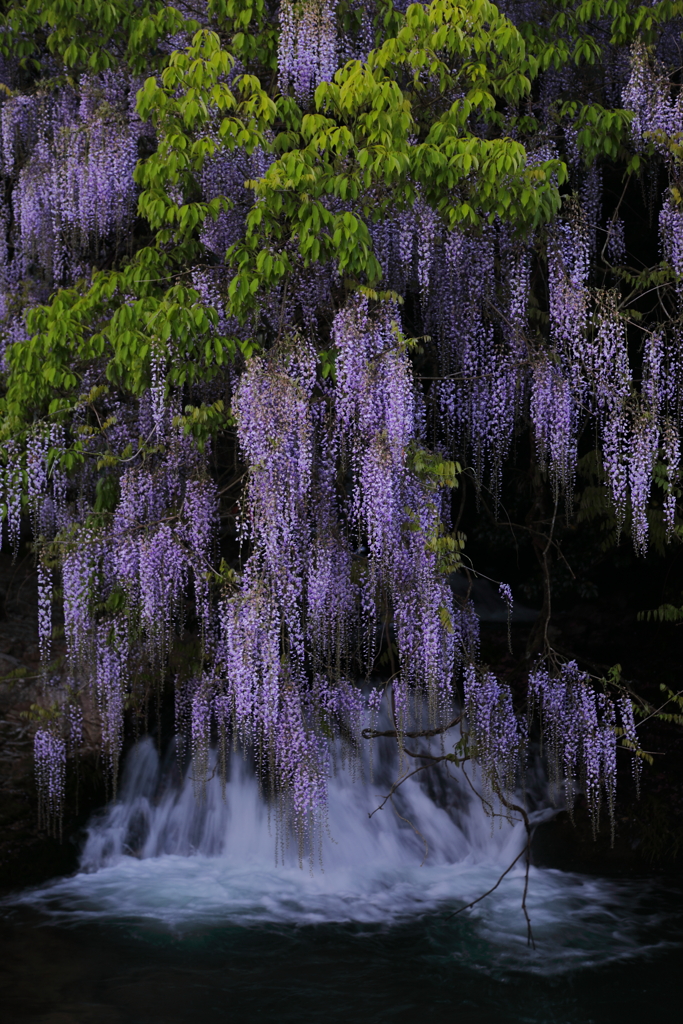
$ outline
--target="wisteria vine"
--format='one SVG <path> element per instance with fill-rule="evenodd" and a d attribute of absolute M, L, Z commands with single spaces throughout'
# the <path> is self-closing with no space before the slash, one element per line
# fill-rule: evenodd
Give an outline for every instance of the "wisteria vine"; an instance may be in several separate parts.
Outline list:
<path fill-rule="evenodd" d="M 609 34 L 601 9 L 592 22 L 598 102 L 587 89 L 582 56 L 538 32 L 560 5 L 527 0 L 494 4 L 271 0 L 260 5 L 208 3 L 205 14 L 163 5 L 125 51 L 108 35 L 86 68 L 75 50 L 35 41 L 35 74 L 6 47 L 0 70 L 0 352 L 3 380 L 0 486 L 7 542 L 15 553 L 29 522 L 37 559 L 40 652 L 44 663 L 68 675 L 68 695 L 35 734 L 36 769 L 45 820 L 58 821 L 68 755 L 79 729 L 73 694 L 95 702 L 103 752 L 114 787 L 128 719 L 146 720 L 167 679 L 176 679 L 176 722 L 201 795 L 213 744 L 251 747 L 260 779 L 305 846 L 324 820 L 327 782 L 337 741 L 351 757 L 384 705 L 399 743 L 409 730 L 446 728 L 460 703 L 488 795 L 509 795 L 523 776 L 530 725 L 524 710 L 480 659 L 474 610 L 451 586 L 464 557 L 454 501 L 462 477 L 499 502 L 505 470 L 526 438 L 553 505 L 571 516 L 580 458 L 595 451 L 606 511 L 642 554 L 659 528 L 668 540 L 680 536 L 683 224 L 680 144 L 683 93 L 674 77 L 677 21 L 663 17 L 656 33 Z M 606 691 L 572 662 L 549 669 L 544 649 L 529 676 L 528 707 L 540 713 L 553 781 L 571 802 L 582 788 L 595 823 L 603 800 L 613 815 L 618 746 L 640 763 L 633 705 L 625 690 Z M 661 264 L 648 275 L 634 267 L 630 222 L 603 182 L 618 161 L 629 179 L 668 174 L 665 196 L 654 196 Z M 634 316 L 634 288 L 659 300 Z M 4 35 L 28 38 L 26 26 L 8 20 Z M 499 591 L 511 620 L 513 595 L 505 582 Z M 63 616 L 64 645 L 52 633 L 58 615 Z M 651 512 L 656 487 L 662 523 Z"/>

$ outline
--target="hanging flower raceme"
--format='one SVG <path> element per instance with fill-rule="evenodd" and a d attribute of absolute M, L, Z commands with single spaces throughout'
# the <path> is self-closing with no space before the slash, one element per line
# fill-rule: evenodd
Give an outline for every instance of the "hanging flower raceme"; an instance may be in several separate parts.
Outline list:
<path fill-rule="evenodd" d="M 399 703 L 406 703 L 412 689 L 418 708 L 426 695 L 433 717 L 444 714 L 450 695 L 455 663 L 456 640 L 452 628 L 452 594 L 437 565 L 436 555 L 429 542 L 438 535 L 441 521 L 437 495 L 423 484 L 409 468 L 408 453 L 420 438 L 421 426 L 407 356 L 400 350 L 395 311 L 386 306 L 371 317 L 366 298 L 356 297 L 335 319 L 333 330 L 338 353 L 336 408 L 340 450 L 348 453 L 354 484 L 351 506 L 353 526 L 367 543 L 368 566 L 362 583 L 364 616 L 371 636 L 379 605 L 388 600 L 393 608 L 395 641 L 398 648 L 401 680 L 398 686 Z M 373 657 L 374 643 L 369 640 L 368 657 Z"/>
<path fill-rule="evenodd" d="M 41 660 L 46 663 L 51 653 L 52 632 L 53 570 L 45 561 L 45 543 L 53 539 L 58 528 L 63 528 L 67 525 L 66 498 L 66 478 L 55 459 L 51 465 L 48 465 L 50 447 L 64 448 L 64 431 L 59 425 L 53 425 L 49 430 L 38 430 L 30 435 L 26 444 L 26 469 L 29 513 L 34 537 L 39 541 L 37 574 L 38 586 L 38 631 Z"/>
<path fill-rule="evenodd" d="M 387 217 L 369 224 L 374 253 L 382 268 L 383 280 L 387 286 L 400 292 L 404 292 L 407 282 L 415 280 L 415 248 L 417 240 L 417 220 L 415 207 L 404 210 L 388 212 Z"/>
<path fill-rule="evenodd" d="M 92 608 L 97 596 L 98 571 L 103 550 L 102 539 L 91 530 L 81 530 L 62 555 L 61 564 L 64 610 L 64 624 L 68 656 L 72 666 L 91 661 L 94 647 L 95 625 Z"/>
<path fill-rule="evenodd" d="M 480 622 L 475 610 L 473 602 L 468 599 L 454 607 L 452 623 L 458 661 L 465 663 L 478 664 L 480 651 Z"/>
<path fill-rule="evenodd" d="M 97 631 L 97 643 L 95 689 L 101 724 L 103 753 L 114 793 L 117 785 L 119 762 L 123 741 L 124 716 L 125 704 L 129 686 L 128 664 L 129 656 L 129 644 L 126 625 L 123 621 L 105 621 L 99 624 Z"/>
<path fill-rule="evenodd" d="M 113 556 L 115 570 L 132 603 L 136 604 L 139 599 L 139 574 L 140 570 L 139 543 L 143 531 L 148 523 L 159 523 L 167 509 L 167 497 L 162 479 L 145 467 L 136 468 L 125 471 L 120 481 L 120 498 L 114 513 L 111 532 L 114 547 Z"/>
<path fill-rule="evenodd" d="M 298 841 L 300 859 L 307 844 L 311 855 L 320 824 L 324 824 L 327 802 L 327 779 L 329 771 L 329 753 L 327 743 L 310 726 L 306 720 L 305 708 L 293 695 L 281 705 L 275 736 L 274 765 L 278 781 L 278 793 L 285 818 L 290 815 Z"/>
<path fill-rule="evenodd" d="M 458 637 L 453 622 L 455 615 L 452 592 L 447 580 L 438 570 L 434 551 L 429 549 L 428 538 L 436 533 L 438 517 L 434 508 L 430 508 L 416 486 L 405 492 L 414 509 L 408 529 L 404 531 L 401 545 L 395 549 L 391 577 L 391 595 L 394 612 L 394 628 L 403 685 L 409 684 L 415 692 L 416 712 L 419 718 L 421 701 L 427 698 L 431 721 L 442 721 L 449 717 L 452 704 L 452 689 L 458 653 Z"/>
<path fill-rule="evenodd" d="M 318 533 L 312 545 L 306 581 L 306 617 L 307 641 L 312 662 L 317 669 L 329 671 L 338 676 L 351 659 L 352 630 L 355 623 L 359 594 L 357 585 L 352 581 L 353 561 L 350 545 L 344 538 L 334 533 Z"/>
<path fill-rule="evenodd" d="M 524 372 L 519 363 L 519 356 L 526 353 L 525 330 L 526 297 L 529 283 L 529 259 L 502 229 L 498 234 L 490 227 L 485 227 L 480 237 L 467 235 L 457 229 L 448 233 L 443 244 L 443 266 L 431 289 L 428 324 L 438 337 L 439 359 L 445 379 L 437 382 L 432 392 L 444 441 L 448 448 L 470 461 L 478 482 L 482 482 L 488 466 L 495 501 L 499 495 L 501 466 L 510 450 L 524 385 Z M 500 287 L 509 311 L 505 318 L 504 345 L 497 338 L 494 323 Z M 502 281 L 496 272 L 497 248 L 500 256 Z"/>
<path fill-rule="evenodd" d="M 594 256 L 597 248 L 598 232 L 602 201 L 602 171 L 598 165 L 592 164 L 585 173 L 580 194 L 582 218 L 584 220 L 590 256 Z"/>
<path fill-rule="evenodd" d="M 683 292 L 683 209 L 672 193 L 667 191 L 659 216 L 659 232 L 660 246 L 663 257 L 670 263 L 678 278 L 677 285 L 679 293 Z"/>
<path fill-rule="evenodd" d="M 595 689 L 588 675 L 580 671 L 576 663 L 572 661 L 563 666 L 558 674 L 553 676 L 542 665 L 529 674 L 529 697 L 532 708 L 538 710 L 543 730 L 543 738 L 553 787 L 557 790 L 562 784 L 568 808 L 571 813 L 577 792 L 583 788 L 595 831 L 598 826 L 601 801 L 605 796 L 612 827 L 617 777 L 616 749 L 617 744 L 615 703 L 611 698 Z M 633 746 L 638 746 L 631 702 L 622 697 L 617 703 L 624 733 Z"/>
<path fill-rule="evenodd" d="M 561 490 L 567 499 L 571 498 L 576 468 L 577 454 L 577 409 L 572 389 L 560 366 L 545 356 L 536 365 L 533 372 L 530 407 L 530 414 L 533 425 L 539 463 L 549 469 L 556 501 Z"/>
<path fill-rule="evenodd" d="M 417 264 L 417 279 L 423 298 L 423 304 L 426 305 L 435 253 L 435 245 L 438 229 L 438 218 L 432 207 L 419 198 L 414 207 L 414 214 L 416 222 Z"/>
<path fill-rule="evenodd" d="M 671 420 L 667 420 L 664 427 L 662 441 L 663 454 L 667 465 L 667 492 L 664 499 L 664 516 L 666 532 L 669 539 L 673 536 L 676 519 L 676 512 L 677 504 L 676 489 L 679 484 L 681 471 L 681 447 L 679 431 Z"/>
<path fill-rule="evenodd" d="M 589 295 L 587 285 L 590 263 L 589 259 L 590 251 L 588 233 L 585 225 L 578 216 L 570 222 L 559 222 L 553 226 L 548 243 L 548 283 L 551 338 L 557 349 L 570 364 L 581 362 L 588 324 L 589 310 Z"/>
<path fill-rule="evenodd" d="M 24 160 L 36 144 L 38 131 L 39 104 L 34 96 L 26 95 L 17 95 L 9 98 L 3 103 L 0 114 L 0 138 L 2 149 L 1 165 L 3 174 L 10 175 L 14 172 L 16 165 Z"/>
<path fill-rule="evenodd" d="M 371 316 L 367 297 L 355 294 L 346 306 L 336 315 L 333 326 L 333 338 L 337 351 L 336 417 L 342 439 L 350 434 L 361 448 L 379 434 L 385 432 L 393 454 L 398 457 L 414 435 L 414 402 L 409 363 L 399 345 L 399 318 L 396 308 L 386 302 Z"/>
<path fill-rule="evenodd" d="M 354 564 L 352 544 L 340 520 L 340 503 L 337 487 L 337 439 L 334 430 L 334 421 L 327 402 L 319 402 L 312 407 L 317 439 L 317 454 L 310 506 L 311 540 L 306 569 L 305 592 L 305 611 L 307 654 L 315 672 L 328 672 L 334 679 L 353 671 L 353 639 L 359 609 L 360 587 L 354 576 Z"/>
<path fill-rule="evenodd" d="M 211 479 L 191 480 L 186 481 L 185 491 L 181 513 L 181 525 L 177 532 L 184 545 L 186 561 L 190 564 L 194 576 L 195 599 L 197 616 L 205 631 L 208 627 L 211 619 L 211 612 L 207 577 L 213 563 L 214 547 L 218 524 L 218 497 L 215 485 Z"/>
<path fill-rule="evenodd" d="M 606 482 L 612 502 L 617 522 L 617 532 L 621 531 L 628 507 L 629 464 L 630 450 L 630 434 L 628 417 L 623 409 L 617 408 L 610 412 L 603 425 L 601 435 L 602 456 Z"/>
<path fill-rule="evenodd" d="M 278 72 L 280 89 L 284 95 L 292 88 L 297 101 L 303 105 L 309 103 L 317 86 L 324 81 L 330 81 L 337 68 L 336 49 L 336 0 L 281 0 L 279 15 L 280 21 L 280 33 L 278 43 Z"/>
<path fill-rule="evenodd" d="M 277 604 L 263 582 L 246 579 L 239 596 L 223 602 L 220 613 L 221 643 L 218 656 L 233 717 L 234 727 L 243 742 L 256 748 L 259 767 L 264 768 L 268 763 L 268 752 L 274 741 L 281 699 L 283 657 L 281 648 L 282 622 Z"/>
<path fill-rule="evenodd" d="M 499 241 L 503 271 L 506 302 L 506 314 L 503 325 L 505 334 L 512 353 L 516 359 L 524 359 L 527 354 L 527 341 L 528 326 L 527 307 L 529 298 L 531 281 L 531 252 L 526 248 L 512 242 L 508 237 L 502 236 Z"/>
<path fill-rule="evenodd" d="M 666 364 L 666 343 L 662 332 L 658 330 L 651 333 L 646 339 L 644 344 L 642 374 L 641 393 L 646 406 L 656 418 L 666 409 L 668 402 L 668 368 Z"/>
<path fill-rule="evenodd" d="M 496 236 L 492 228 L 484 228 L 481 236 L 469 235 L 456 228 L 446 235 L 443 245 L 443 264 L 430 289 L 431 295 L 428 311 L 427 325 L 438 337 L 440 362 L 444 372 L 467 376 L 469 369 L 463 364 L 472 358 L 471 351 L 480 336 L 490 334 L 491 306 L 495 305 L 496 281 Z"/>
<path fill-rule="evenodd" d="M 194 583 L 196 612 L 206 639 L 211 616 L 207 577 L 211 569 L 218 518 L 218 499 L 215 486 L 203 473 L 197 450 L 174 435 L 169 435 L 164 456 L 126 471 L 120 479 L 120 495 L 107 537 L 107 558 L 111 565 L 111 579 L 105 582 L 105 590 L 115 585 L 123 591 L 130 612 L 143 628 L 150 656 L 163 663 L 169 651 L 175 631 L 183 624 L 186 590 L 191 573 Z"/>
<path fill-rule="evenodd" d="M 608 234 L 606 242 L 605 253 L 607 258 L 607 262 L 613 265 L 618 265 L 623 264 L 626 260 L 625 221 L 620 217 L 614 217 L 607 223 L 607 230 Z"/>
<path fill-rule="evenodd" d="M 351 746 L 351 754 L 357 754 L 360 747 L 362 730 L 365 724 L 368 703 L 361 688 L 344 678 L 330 680 L 329 676 L 319 674 L 314 677 L 311 692 L 310 705 L 312 718 L 317 717 L 319 730 L 329 732 L 331 727 L 337 729 L 343 741 L 342 754 L 348 751 Z"/>
<path fill-rule="evenodd" d="M 82 707 L 77 703 L 68 703 L 64 711 L 64 719 L 66 735 L 67 749 L 70 754 L 77 754 L 82 746 L 84 739 L 84 719 Z"/>
<path fill-rule="evenodd" d="M 635 420 L 630 450 L 628 470 L 632 520 L 632 535 L 636 552 L 643 554 L 647 552 L 649 527 L 647 513 L 652 486 L 652 475 L 660 444 L 660 432 L 658 424 L 651 414 L 643 412 Z"/>
<path fill-rule="evenodd" d="M 293 362 L 288 369 L 256 359 L 240 381 L 233 403 L 238 439 L 250 466 L 249 480 L 243 520 L 245 535 L 255 545 L 251 558 L 270 581 L 277 581 L 279 602 L 287 624 L 291 654 L 303 662 L 304 629 L 302 618 L 306 570 L 311 538 L 310 505 L 314 455 L 314 432 L 310 406 L 310 400 L 315 378 L 315 362 L 304 359 Z"/>
<path fill-rule="evenodd" d="M 398 327 L 393 309 L 383 307 L 375 318 L 369 315 L 367 298 L 357 297 L 334 318 L 333 337 L 339 353 L 337 359 L 336 411 L 340 449 L 350 456 L 355 485 L 352 509 L 354 526 L 366 534 L 370 553 L 380 564 L 400 544 L 402 524 L 405 518 L 403 494 L 407 471 L 406 457 L 408 447 L 415 438 L 415 403 L 409 362 L 406 355 L 399 350 Z"/>
<path fill-rule="evenodd" d="M 251 466 L 246 521 L 249 536 L 262 546 L 274 569 L 279 560 L 277 551 L 283 547 L 289 552 L 304 540 L 307 532 L 306 515 L 312 476 L 313 452 L 313 425 L 309 408 L 309 401 L 315 375 L 309 373 L 302 383 L 278 366 L 270 366 L 256 358 L 241 380 L 232 405 L 237 420 L 238 440 Z"/>
<path fill-rule="evenodd" d="M 635 42 L 632 47 L 630 57 L 630 76 L 621 97 L 623 107 L 634 112 L 630 127 L 631 136 L 634 147 L 640 151 L 660 133 L 671 136 L 683 130 L 683 112 L 680 94 L 674 100 L 671 95 L 671 85 L 665 68 L 652 56 L 641 42 Z M 662 152 L 667 150 L 662 146 Z"/>
<path fill-rule="evenodd" d="M 141 617 L 142 623 L 154 648 L 162 658 L 170 651 L 172 633 L 181 620 L 182 615 L 181 604 L 188 581 L 188 562 L 184 548 L 176 534 L 168 524 L 164 524 L 139 542 L 139 574 Z"/>
<path fill-rule="evenodd" d="M 220 616 L 221 638 L 217 684 L 220 693 L 214 700 L 214 707 L 231 725 L 244 744 L 254 749 L 257 771 L 268 780 L 272 795 L 278 799 L 282 819 L 290 821 L 298 837 L 301 852 L 306 842 L 310 845 L 316 825 L 325 811 L 327 795 L 328 754 L 326 742 L 313 728 L 315 716 L 307 711 L 310 698 L 306 677 L 294 661 L 287 658 L 281 647 L 282 625 L 274 596 L 266 591 L 263 582 L 248 581 L 240 596 L 223 602 Z M 335 714 L 351 709 L 351 704 L 341 698 Z"/>
<path fill-rule="evenodd" d="M 584 338 L 580 348 L 575 351 L 574 384 L 577 395 L 584 399 L 597 417 L 605 417 L 622 408 L 632 389 L 632 378 L 628 357 L 626 323 L 615 308 L 614 296 L 608 296 L 603 308 L 597 313 L 595 328 Z"/>
<path fill-rule="evenodd" d="M 640 750 L 635 719 L 633 704 L 629 697 L 623 696 L 616 699 L 616 704 L 619 714 L 623 739 L 622 744 L 635 753 L 632 759 L 632 772 L 637 791 L 639 791 L 643 762 L 642 757 L 637 755 Z"/>
<path fill-rule="evenodd" d="M 196 795 L 203 796 L 209 767 L 209 752 L 211 741 L 212 713 L 212 689 L 211 680 L 205 677 L 199 680 L 192 697 L 190 718 L 191 734 L 192 769 Z"/>
<path fill-rule="evenodd" d="M 39 797 L 39 807 L 40 821 L 51 834 L 61 834 L 61 821 L 65 790 L 66 774 L 66 742 L 53 727 L 42 727 L 37 729 L 34 738 L 34 760 L 36 781 Z"/>
<path fill-rule="evenodd" d="M 465 706 L 470 732 L 473 755 L 481 768 L 486 790 L 502 797 L 515 788 L 520 770 L 523 766 L 522 756 L 526 745 L 526 732 L 524 724 L 515 714 L 509 687 L 499 683 L 493 674 L 486 670 L 479 670 L 473 665 L 468 665 L 464 673 L 464 684 Z"/>
<path fill-rule="evenodd" d="M 52 631 L 52 610 L 53 588 L 52 570 L 46 566 L 42 560 L 38 562 L 37 571 L 38 593 L 38 629 L 39 649 L 41 661 L 47 662 L 51 653 Z"/>
<path fill-rule="evenodd" d="M 241 238 L 244 227 L 244 219 L 253 201 L 253 192 L 246 187 L 246 183 L 262 177 L 266 172 L 272 159 L 261 147 L 257 147 L 250 153 L 237 149 L 226 150 L 220 147 L 220 137 L 217 133 L 218 150 L 214 155 L 205 159 L 199 177 L 204 199 L 210 201 L 219 196 L 227 197 L 231 208 L 221 211 L 215 220 L 210 217 L 205 220 L 200 233 L 201 241 L 210 252 L 223 259 L 229 247 Z"/>
<path fill-rule="evenodd" d="M 138 157 L 138 142 L 139 126 L 125 117 L 99 116 L 87 127 L 87 156 L 83 163 L 78 184 L 78 226 L 86 239 L 105 239 L 112 233 L 122 233 L 135 215 L 136 195 L 137 191 L 133 176 Z"/>
<path fill-rule="evenodd" d="M 23 485 L 23 477 L 21 461 L 21 450 L 19 444 L 13 440 L 8 440 L 3 446 L 4 461 L 0 469 L 0 483 L 2 499 L 4 506 L 4 514 L 2 526 L 0 530 L 0 544 L 6 520 L 7 539 L 16 556 L 20 540 L 21 526 L 21 516 Z"/>
<path fill-rule="evenodd" d="M 517 365 L 510 355 L 494 342 L 493 333 L 489 328 L 477 336 L 471 335 L 464 350 L 463 369 L 463 382 L 456 387 L 455 405 L 460 423 L 460 435 L 470 450 L 477 479 L 482 481 L 488 463 L 494 500 L 498 500 L 503 462 L 509 453 L 513 440 L 520 388 L 520 373 Z"/>
<path fill-rule="evenodd" d="M 141 123 L 131 114 L 128 98 L 130 83 L 124 72 L 109 72 L 91 79 L 84 75 L 80 83 L 80 96 L 68 85 L 55 95 L 34 98 L 35 132 L 6 133 L 6 158 L 14 162 L 14 146 L 24 138 L 31 138 L 32 154 L 20 171 L 13 198 L 18 247 L 24 274 L 29 275 L 34 263 L 53 280 L 58 281 L 83 273 L 93 255 L 120 245 L 135 214 L 137 188 L 133 180 Z"/>
<path fill-rule="evenodd" d="M 48 490 L 48 469 L 49 433 L 45 431 L 39 431 L 29 436 L 26 445 L 26 464 L 29 508 L 34 536 L 40 536 L 43 531 L 39 520 L 40 510 Z"/>

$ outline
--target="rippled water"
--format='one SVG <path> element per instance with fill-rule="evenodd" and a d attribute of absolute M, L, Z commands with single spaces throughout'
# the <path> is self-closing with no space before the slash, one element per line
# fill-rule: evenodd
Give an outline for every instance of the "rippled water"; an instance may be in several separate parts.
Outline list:
<path fill-rule="evenodd" d="M 299 868 L 292 846 L 276 861 L 272 823 L 248 767 L 236 757 L 224 802 L 217 779 L 208 786 L 206 801 L 197 805 L 189 779 L 180 785 L 160 764 L 151 742 L 143 742 L 129 760 L 120 801 L 92 824 L 79 873 L 4 902 L 0 932 L 3 1021 L 79 1022 L 272 1021 L 395 1021 L 534 1022 L 539 1024 L 628 1021 L 647 1015 L 678 1014 L 683 908 L 681 893 L 646 880 L 616 881 L 535 868 L 530 871 L 528 904 L 537 948 L 529 949 L 521 907 L 525 871 L 516 866 L 489 897 L 457 917 L 452 913 L 493 886 L 523 844 L 522 827 L 489 820 L 461 777 L 427 777 L 406 782 L 398 801 L 369 818 L 395 767 L 383 761 L 372 784 L 339 773 L 331 785 L 329 836 L 323 843 L 323 863 Z"/>

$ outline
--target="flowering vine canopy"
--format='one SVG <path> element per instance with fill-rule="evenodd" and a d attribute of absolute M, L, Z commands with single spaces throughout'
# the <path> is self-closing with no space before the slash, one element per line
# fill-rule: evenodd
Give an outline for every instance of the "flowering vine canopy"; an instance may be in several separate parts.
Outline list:
<path fill-rule="evenodd" d="M 450 581 L 468 555 L 453 509 L 462 474 L 495 495 L 524 436 L 558 513 L 570 516 L 578 459 L 597 450 L 599 501 L 641 552 L 678 534 L 682 394 L 683 204 L 681 189 L 683 94 L 673 72 L 681 64 L 682 3 L 670 0 L 642 6 L 630 0 L 449 0 L 407 5 L 397 0 L 192 0 L 172 6 L 153 0 L 9 0 L 0 20 L 0 195 L 1 479 L 5 542 L 16 549 L 30 522 L 38 569 L 40 648 L 52 700 L 36 733 L 36 764 L 46 818 L 58 818 L 68 751 L 79 744 L 83 701 L 89 694 L 99 710 L 102 748 L 115 781 L 127 714 L 146 713 L 164 681 L 174 680 L 177 729 L 201 773 L 211 741 L 249 745 L 274 799 L 305 837 L 324 811 L 331 742 L 338 736 L 354 747 L 386 701 L 399 742 L 409 730 L 445 728 L 459 703 L 469 723 L 456 755 L 476 757 L 491 793 L 504 798 L 523 770 L 529 719 L 479 657 L 477 620 L 470 602 L 456 600 Z M 530 672 L 528 705 L 543 718 L 554 779 L 570 794 L 582 786 L 595 818 L 602 798 L 613 806 L 617 745 L 639 750 L 629 696 L 598 688 L 574 663 L 560 664 L 543 645 Z M 623 203 L 642 188 L 658 238 L 647 266 Z"/>

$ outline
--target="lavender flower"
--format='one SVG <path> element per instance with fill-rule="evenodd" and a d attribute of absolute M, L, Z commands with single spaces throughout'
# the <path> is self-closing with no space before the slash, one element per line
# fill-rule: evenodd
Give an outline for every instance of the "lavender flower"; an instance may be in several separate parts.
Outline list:
<path fill-rule="evenodd" d="M 647 552 L 648 530 L 647 509 L 651 492 L 652 474 L 659 447 L 660 436 L 657 424 L 647 415 L 640 415 L 634 426 L 629 463 L 629 481 L 632 515 L 632 528 L 633 540 L 636 551 L 643 554 Z"/>
<path fill-rule="evenodd" d="M 96 676 L 95 685 L 98 707 L 101 721 L 102 745 L 110 781 L 115 795 L 116 791 L 120 755 L 123 742 L 124 711 L 128 684 L 128 638 L 123 624 L 104 622 L 99 625 L 97 632 Z"/>
<path fill-rule="evenodd" d="M 541 465 L 549 468 L 556 500 L 561 491 L 570 501 L 574 480 L 577 457 L 576 426 L 577 410 L 571 387 L 558 365 L 545 358 L 534 369 L 530 408 L 530 413 L 535 435 L 537 452 Z"/>
<path fill-rule="evenodd" d="M 503 795 L 514 788 L 521 765 L 521 756 L 525 743 L 525 733 L 524 726 L 515 714 L 509 688 L 500 684 L 490 672 L 477 669 L 472 664 L 465 669 L 464 678 L 465 705 L 472 741 L 473 753 L 482 770 L 484 782 L 488 792 Z"/>
<path fill-rule="evenodd" d="M 50 728 L 39 728 L 34 735 L 34 758 L 36 782 L 38 788 L 40 823 L 52 834 L 61 834 L 62 813 L 65 791 L 66 769 L 66 742 Z"/>
<path fill-rule="evenodd" d="M 52 582 L 52 571 L 40 560 L 37 567 L 38 585 L 38 625 L 39 647 L 41 660 L 47 661 L 50 655 L 52 638 L 52 599 L 53 595 Z"/>
<path fill-rule="evenodd" d="M 531 704 L 540 713 L 552 786 L 557 790 L 563 783 L 566 802 L 571 813 L 577 791 L 583 787 L 595 831 L 598 826 L 602 797 L 606 798 L 610 820 L 614 828 L 614 802 L 616 790 L 616 755 L 615 706 L 607 695 L 595 691 L 588 676 L 572 661 L 562 666 L 558 674 L 552 677 L 542 665 L 529 675 L 529 696 Z"/>
<path fill-rule="evenodd" d="M 632 771 L 637 790 L 639 789 L 643 763 L 641 758 L 636 755 L 640 748 L 637 733 L 637 729 L 635 721 L 633 703 L 628 697 L 624 696 L 617 699 L 616 704 L 619 712 L 625 745 L 634 752 L 632 759 Z"/>
<path fill-rule="evenodd" d="M 210 693 L 206 682 L 202 681 L 198 687 L 192 699 L 191 714 L 192 768 L 196 794 L 203 796 L 208 770 L 209 748 L 211 737 L 212 707 Z"/>
<path fill-rule="evenodd" d="M 6 461 L 2 475 L 3 495 L 5 507 L 5 516 L 7 523 L 7 537 L 16 557 L 20 539 L 23 478 L 20 460 L 20 452 L 18 444 L 14 441 L 9 441 L 4 444 L 4 449 Z M 0 543 L 2 534 L 0 530 Z"/>
<path fill-rule="evenodd" d="M 336 0 L 282 0 L 280 7 L 280 33 L 278 45 L 278 64 L 280 89 L 285 94 L 292 85 L 296 99 L 303 105 L 310 101 L 317 85 L 332 78 L 337 66 L 336 53 Z"/>

